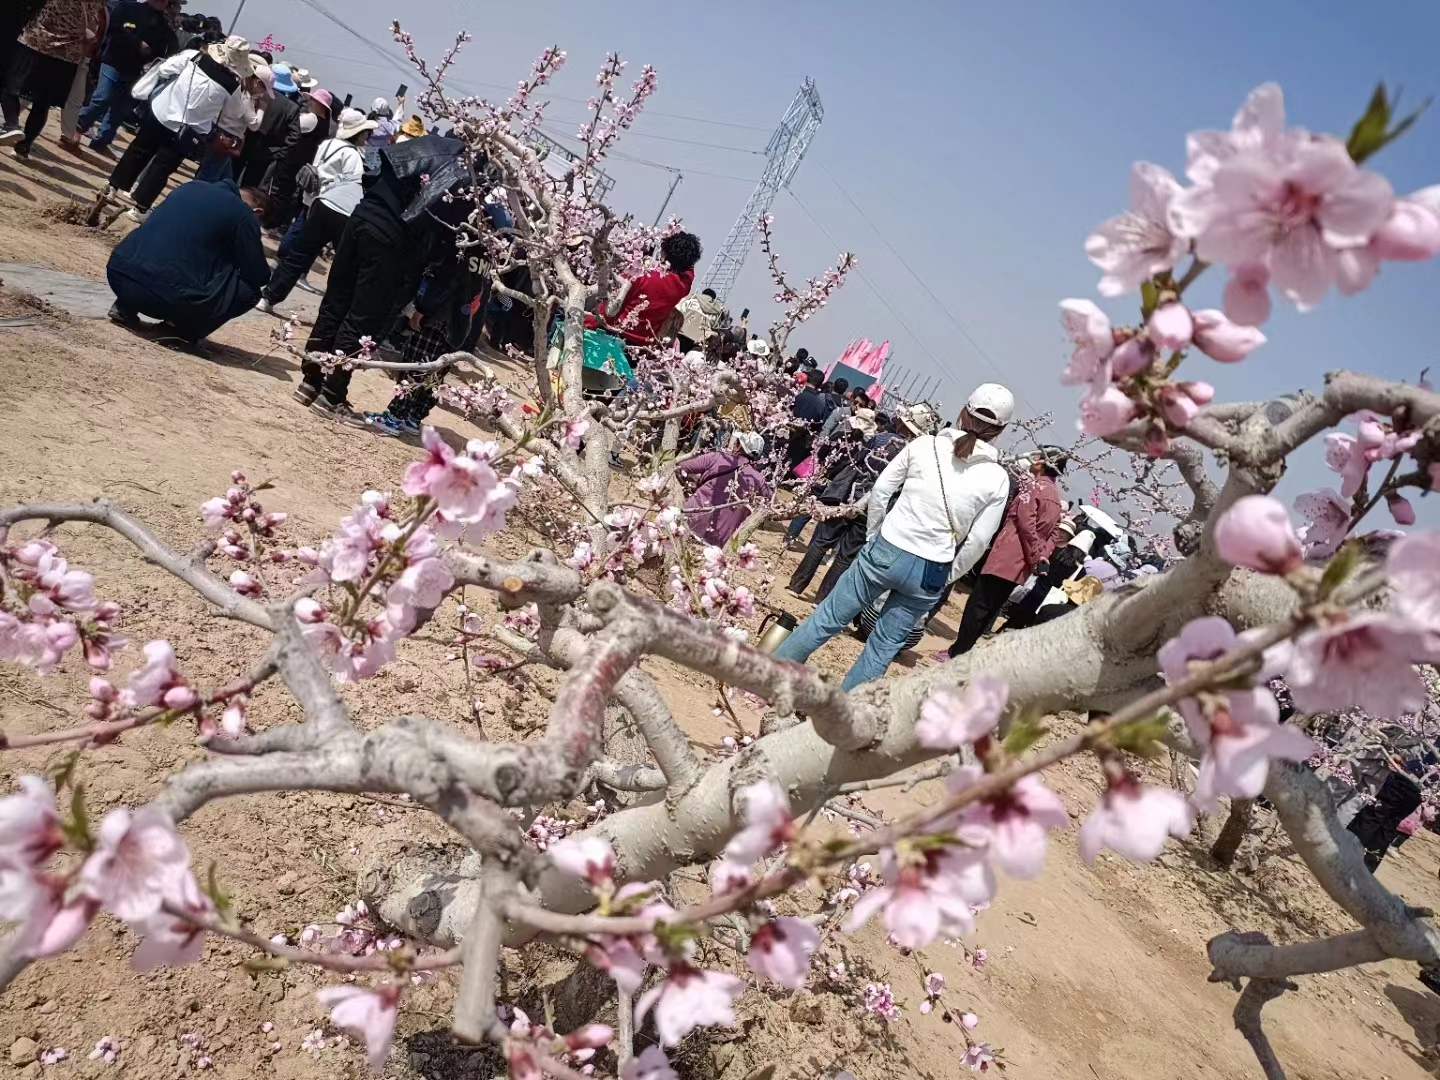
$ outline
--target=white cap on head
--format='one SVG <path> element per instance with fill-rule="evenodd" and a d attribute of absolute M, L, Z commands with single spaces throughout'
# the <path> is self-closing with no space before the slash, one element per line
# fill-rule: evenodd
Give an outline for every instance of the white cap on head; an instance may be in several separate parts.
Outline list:
<path fill-rule="evenodd" d="M 1003 425 L 1008 424 L 1013 416 L 1014 408 L 1014 396 L 1006 387 L 995 383 L 985 383 L 976 388 L 967 401 L 966 408 L 975 418 Z"/>
<path fill-rule="evenodd" d="M 749 457 L 759 457 L 764 451 L 764 442 L 762 436 L 755 432 L 740 432 L 736 437 L 740 449 Z"/>

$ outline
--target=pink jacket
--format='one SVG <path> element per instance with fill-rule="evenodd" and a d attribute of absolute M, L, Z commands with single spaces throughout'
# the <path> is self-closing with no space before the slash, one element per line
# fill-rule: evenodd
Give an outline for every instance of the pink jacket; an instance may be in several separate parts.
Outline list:
<path fill-rule="evenodd" d="M 1057 528 L 1062 510 L 1058 489 L 1050 477 L 1025 476 L 1019 483 L 1019 489 L 1009 504 L 999 532 L 981 573 L 1000 577 L 1018 584 L 1025 580 L 1041 560 L 1048 559 L 1061 535 Z"/>

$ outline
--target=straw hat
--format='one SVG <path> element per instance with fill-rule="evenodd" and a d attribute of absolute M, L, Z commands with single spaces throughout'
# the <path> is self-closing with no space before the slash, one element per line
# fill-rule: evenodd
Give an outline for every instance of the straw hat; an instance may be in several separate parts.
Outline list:
<path fill-rule="evenodd" d="M 243 37 L 232 35 L 223 42 L 217 42 L 207 46 L 207 51 L 213 59 L 227 67 L 242 78 L 247 78 L 254 74 L 253 64 L 251 59 L 249 42 Z"/>
<path fill-rule="evenodd" d="M 400 127 L 400 133 L 410 138 L 418 138 L 426 135 L 426 129 L 423 121 L 419 115 L 413 115 Z"/>
<path fill-rule="evenodd" d="M 313 77 L 307 69 L 301 68 L 295 68 L 294 73 L 295 80 L 301 90 L 310 90 L 318 85 L 318 80 Z"/>
<path fill-rule="evenodd" d="M 936 418 L 933 410 L 924 403 L 918 403 L 907 408 L 903 411 L 900 418 L 903 426 L 912 434 L 918 436 L 930 434 L 934 432 L 936 425 Z"/>
<path fill-rule="evenodd" d="M 339 113 L 336 138 L 346 142 L 363 132 L 374 131 L 378 126 L 378 121 L 367 119 L 364 113 L 354 108 L 345 108 Z"/>

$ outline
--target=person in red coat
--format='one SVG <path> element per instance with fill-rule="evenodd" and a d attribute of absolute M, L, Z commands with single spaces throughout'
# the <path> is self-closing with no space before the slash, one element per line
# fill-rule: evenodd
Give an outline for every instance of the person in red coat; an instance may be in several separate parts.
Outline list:
<path fill-rule="evenodd" d="M 1008 505 L 1003 522 L 966 604 L 957 636 L 947 653 L 953 658 L 969 651 L 992 626 L 1000 610 L 1015 588 L 1032 573 L 1042 576 L 1048 571 L 1048 560 L 1061 538 L 1059 527 L 1062 514 L 1062 502 L 1056 482 L 1069 459 L 1060 447 L 1046 446 L 1032 456 L 1031 470 Z"/>
<path fill-rule="evenodd" d="M 597 310 L 597 316 L 586 316 L 586 328 L 593 329 L 602 326 L 614 330 L 628 344 L 645 346 L 659 344 L 664 329 L 679 303 L 689 295 L 694 281 L 694 268 L 701 258 L 702 250 L 699 239 L 693 234 L 681 232 L 667 237 L 661 242 L 661 253 L 670 269 L 651 271 L 630 282 L 621 294 L 616 315 L 610 316 L 602 304 Z"/>

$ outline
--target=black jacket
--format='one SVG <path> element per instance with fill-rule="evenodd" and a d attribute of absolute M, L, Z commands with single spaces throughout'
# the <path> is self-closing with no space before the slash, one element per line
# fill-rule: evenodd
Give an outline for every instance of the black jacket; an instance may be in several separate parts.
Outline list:
<path fill-rule="evenodd" d="M 101 61 L 125 75 L 138 76 L 147 63 L 164 58 L 172 52 L 177 41 L 164 13 L 141 0 L 122 0 L 110 13 L 107 31 L 101 54 Z"/>
<path fill-rule="evenodd" d="M 220 311 L 231 311 L 240 282 L 257 291 L 269 281 L 270 271 L 261 241 L 260 223 L 251 208 L 240 198 L 238 186 L 229 180 L 215 183 L 194 181 L 181 185 L 155 207 L 144 224 L 127 235 L 114 249 L 107 270 L 142 284 L 155 293 L 173 298 L 179 304 Z"/>

